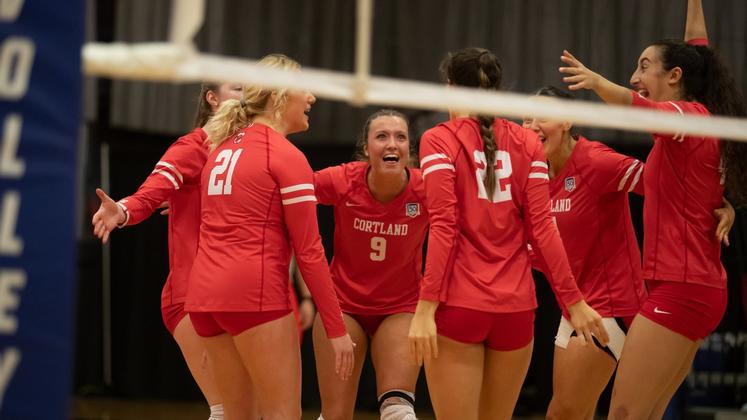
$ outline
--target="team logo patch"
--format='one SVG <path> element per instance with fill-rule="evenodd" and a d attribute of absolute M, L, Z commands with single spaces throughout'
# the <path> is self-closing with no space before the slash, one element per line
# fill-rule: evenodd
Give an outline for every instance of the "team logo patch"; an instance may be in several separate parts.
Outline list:
<path fill-rule="evenodd" d="M 420 207 L 419 203 L 407 203 L 406 206 L 406 216 L 413 218 L 419 216 L 420 214 Z"/>
<path fill-rule="evenodd" d="M 234 140 L 234 143 L 237 144 L 241 142 L 245 134 L 245 132 L 239 132 L 241 133 L 237 134 Z"/>
<path fill-rule="evenodd" d="M 575 181 L 575 177 L 566 177 L 564 183 L 565 189 L 567 192 L 571 192 L 575 189 L 576 185 Z"/>

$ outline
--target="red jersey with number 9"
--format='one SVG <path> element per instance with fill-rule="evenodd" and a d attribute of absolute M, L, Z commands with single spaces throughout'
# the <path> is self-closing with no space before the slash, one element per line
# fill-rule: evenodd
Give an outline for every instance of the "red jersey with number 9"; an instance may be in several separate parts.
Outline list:
<path fill-rule="evenodd" d="M 526 238 L 533 237 L 534 252 L 549 268 L 548 278 L 562 304 L 568 306 L 582 299 L 570 269 L 560 237 L 549 211 L 548 169 L 542 145 L 535 133 L 506 120 L 496 119 L 493 126 L 496 143 L 495 160 L 487 170 L 495 170 L 496 185 L 493 197 L 488 197 L 483 181 L 486 165 L 483 141 L 477 121 L 471 118 L 458 118 L 432 128 L 423 135 L 420 146 L 421 166 L 425 183 L 427 207 L 430 215 L 430 227 L 426 268 L 420 299 L 444 302 L 448 305 L 495 313 L 516 312 L 535 309 L 536 301 Z"/>
<path fill-rule="evenodd" d="M 335 233 L 334 238 L 334 256 L 330 267 L 342 310 L 347 313 L 371 315 L 389 314 L 401 312 L 413 312 L 417 303 L 422 269 L 422 256 L 423 244 L 428 224 L 428 215 L 425 208 L 423 179 L 418 169 L 408 169 L 409 180 L 405 190 L 389 203 L 381 203 L 371 195 L 366 178 L 369 164 L 365 162 L 353 162 L 317 171 L 314 176 L 316 195 L 320 203 L 334 206 Z"/>
<path fill-rule="evenodd" d="M 265 125 L 253 124 L 227 139 L 210 154 L 202 172 L 201 185 L 202 206 L 199 248 L 191 271 L 185 310 L 192 312 L 209 312 L 234 311 L 245 312 L 290 309 L 288 274 L 291 252 L 295 253 L 299 268 L 316 302 L 328 336 L 332 338 L 344 335 L 345 329 L 318 232 L 312 171 L 304 155 L 284 137 Z"/>

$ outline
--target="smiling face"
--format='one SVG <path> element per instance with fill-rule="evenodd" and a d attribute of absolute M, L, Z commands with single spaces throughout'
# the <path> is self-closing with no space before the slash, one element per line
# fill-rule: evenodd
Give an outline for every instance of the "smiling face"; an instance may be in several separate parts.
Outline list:
<path fill-rule="evenodd" d="M 666 70 L 661 59 L 661 46 L 648 46 L 641 54 L 639 58 L 637 67 L 630 80 L 630 86 L 642 96 L 651 100 L 659 102 L 672 100 L 679 98 L 679 87 L 682 74 L 682 70 L 678 67 L 675 67 L 670 70 Z"/>
<path fill-rule="evenodd" d="M 543 145 L 546 157 L 550 159 L 560 148 L 566 133 L 568 133 L 572 124 L 565 122 L 560 122 L 534 117 L 526 117 L 523 121 L 523 127 L 534 131 L 538 136 Z"/>
<path fill-rule="evenodd" d="M 282 117 L 285 128 L 286 135 L 308 130 L 309 126 L 309 118 L 307 114 L 311 111 L 311 106 L 315 103 L 316 99 L 309 91 L 302 91 L 288 90 L 286 94 L 286 102 L 282 111 Z"/>
<path fill-rule="evenodd" d="M 405 120 L 397 116 L 391 116 L 385 115 L 376 118 L 370 122 L 364 152 L 368 159 L 374 173 L 391 174 L 397 174 L 402 173 L 409 161 L 409 157 L 410 143 L 409 139 L 408 126 Z"/>

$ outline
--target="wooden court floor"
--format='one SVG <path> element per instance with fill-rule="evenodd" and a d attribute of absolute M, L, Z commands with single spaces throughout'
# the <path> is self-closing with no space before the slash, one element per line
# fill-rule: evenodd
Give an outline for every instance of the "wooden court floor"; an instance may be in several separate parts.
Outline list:
<path fill-rule="evenodd" d="M 151 400 L 135 400 L 104 398 L 84 398 L 78 397 L 73 400 L 72 415 L 71 420 L 206 420 L 209 416 L 209 411 L 204 403 L 193 402 Z M 378 413 L 368 412 L 360 412 L 355 415 L 355 420 L 379 420 Z M 314 420 L 318 419 L 319 411 L 304 411 L 302 420 Z M 434 420 L 433 416 L 428 413 L 419 413 L 418 418 L 422 420 Z"/>

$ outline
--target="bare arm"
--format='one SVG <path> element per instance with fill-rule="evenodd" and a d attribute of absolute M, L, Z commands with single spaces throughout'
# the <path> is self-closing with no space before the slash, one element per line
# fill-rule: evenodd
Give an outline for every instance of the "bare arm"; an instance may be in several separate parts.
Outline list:
<path fill-rule="evenodd" d="M 616 84 L 587 68 L 568 51 L 564 51 L 561 60 L 567 67 L 560 67 L 559 71 L 565 75 L 563 81 L 569 84 L 569 89 L 573 91 L 581 89 L 589 89 L 594 91 L 605 103 L 616 105 L 623 105 L 628 106 L 632 104 L 632 95 L 630 89 L 624 87 Z"/>
<path fill-rule="evenodd" d="M 704 14 L 702 4 L 702 0 L 688 0 L 688 5 L 684 41 L 688 42 L 694 39 L 706 39 L 708 38 Z"/>

